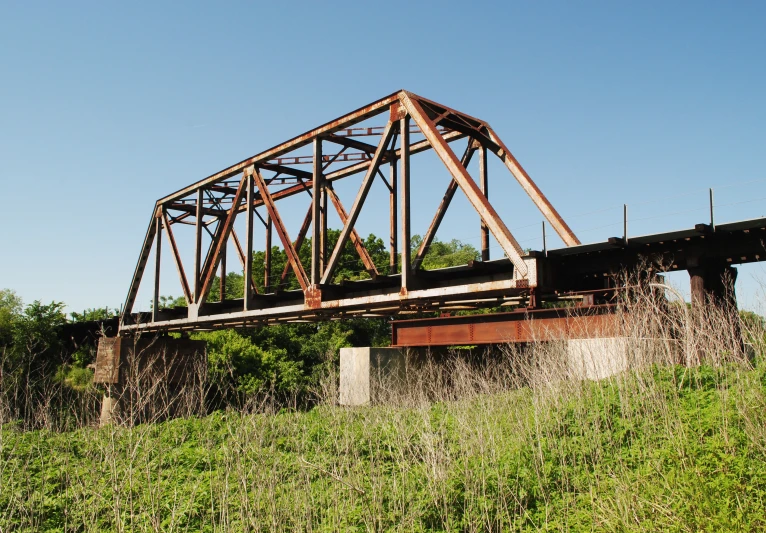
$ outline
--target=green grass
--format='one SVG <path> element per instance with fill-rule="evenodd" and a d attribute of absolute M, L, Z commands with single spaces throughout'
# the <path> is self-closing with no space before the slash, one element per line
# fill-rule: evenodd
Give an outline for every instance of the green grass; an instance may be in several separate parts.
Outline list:
<path fill-rule="evenodd" d="M 377 406 L 353 409 L 324 406 L 305 412 L 248 415 L 235 412 L 217 413 L 201 419 L 181 419 L 130 428 L 82 429 L 67 433 L 21 432 L 6 424 L 0 431 L 0 531 L 460 531 L 757 531 L 766 528 L 766 374 L 763 368 L 728 367 L 658 368 L 599 382 L 555 383 L 542 390 L 525 389 L 488 395 L 475 394 L 462 400 L 405 407 Z"/>

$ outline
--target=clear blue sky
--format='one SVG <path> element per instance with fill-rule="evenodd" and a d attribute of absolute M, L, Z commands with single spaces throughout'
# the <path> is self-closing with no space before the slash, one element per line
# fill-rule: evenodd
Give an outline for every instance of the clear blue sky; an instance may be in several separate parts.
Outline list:
<path fill-rule="evenodd" d="M 687 227 L 707 219 L 707 187 L 715 187 L 719 222 L 766 215 L 766 4 L 759 2 L 408 2 L 177 3 L 163 2 L 0 2 L 0 288 L 13 288 L 24 300 L 65 301 L 69 311 L 105 305 L 117 308 L 124 299 L 153 204 L 157 198 L 401 87 L 489 121 L 584 243 L 620 234 L 622 203 L 629 203 L 632 235 Z M 492 200 L 523 247 L 539 248 L 540 216 L 509 175 L 493 172 Z M 434 197 L 412 216 L 416 232 L 424 232 L 449 178 L 438 165 L 413 178 L 415 193 Z M 457 201 L 439 236 L 478 243 L 478 229 L 465 201 Z M 741 268 L 740 298 L 748 307 L 758 307 L 762 266 Z M 368 217 L 360 229 L 386 236 L 386 220 L 376 227 Z M 303 212 L 287 214 L 289 226 L 298 224 Z"/>

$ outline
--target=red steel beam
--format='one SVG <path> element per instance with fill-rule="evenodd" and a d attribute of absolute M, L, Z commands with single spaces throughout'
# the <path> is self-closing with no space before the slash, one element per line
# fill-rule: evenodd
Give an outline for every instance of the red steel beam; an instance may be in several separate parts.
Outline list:
<path fill-rule="evenodd" d="M 581 244 L 579 240 L 556 210 L 541 191 L 494 131 L 488 127 L 490 137 L 494 143 L 500 147 L 495 153 L 503 162 L 514 177 L 533 201 L 567 246 L 572 246 Z"/>
<path fill-rule="evenodd" d="M 244 267 L 244 278 L 249 281 L 244 284 L 243 306 L 245 311 L 249 310 L 253 304 L 253 300 L 254 292 L 251 288 L 251 283 L 253 289 L 255 288 L 252 278 L 253 242 L 254 237 L 253 233 L 254 227 L 254 214 L 252 204 L 254 200 L 254 183 L 252 175 L 245 177 L 247 183 L 246 204 L 247 208 L 246 215 L 246 259 Z"/>
<path fill-rule="evenodd" d="M 366 161 L 345 167 L 329 173 L 324 176 L 326 182 L 332 182 L 367 170 L 370 166 L 371 161 Z M 275 192 L 271 194 L 273 200 L 283 199 L 308 190 L 313 186 L 312 173 L 302 171 L 308 178 L 298 184 Z M 410 156 L 432 148 L 426 139 L 410 145 Z M 168 208 L 195 213 L 196 209 L 195 203 L 181 204 L 174 202 Z M 465 138 L 465 134 L 458 132 L 447 132 L 444 137 L 445 141 L 450 142 Z M 202 213 L 220 217 L 227 213 L 222 210 L 203 208 Z M 264 205 L 261 195 L 256 193 L 252 206 L 257 207 Z M 273 165 L 262 163 L 258 165 L 261 169 L 272 170 Z M 399 159 L 401 155 L 401 148 L 393 151 L 394 155 L 393 159 Z M 238 209 L 242 211 L 246 210 L 246 205 L 242 204 Z M 383 156 L 385 161 L 387 156 Z"/>
<path fill-rule="evenodd" d="M 446 212 L 458 188 L 458 184 L 453 178 L 450 182 L 436 213 L 422 241 L 413 263 L 413 269 L 418 271 L 431 245 Z M 463 167 L 467 168 L 475 151 L 473 141 L 469 140 L 466 150 L 461 160 Z"/>
<path fill-rule="evenodd" d="M 312 221 L 313 207 L 311 203 L 298 234 L 296 239 L 293 244 L 295 250 L 299 252 L 303 244 L 304 240 Z M 280 285 L 284 283 L 291 267 L 289 260 L 285 265 L 282 273 L 280 277 Z"/>
<path fill-rule="evenodd" d="M 231 237 L 234 243 L 238 258 L 243 268 L 243 271 L 246 271 L 248 262 L 246 258 L 250 254 L 246 254 L 238 238 L 236 231 L 232 227 L 231 233 Z M 257 289 L 252 279 L 251 275 L 249 279 L 250 290 L 253 291 L 253 294 L 257 294 Z"/>
<path fill-rule="evenodd" d="M 136 265 L 123 310 L 123 318 L 131 313 L 138 291 L 140 285 L 156 232 L 155 215 L 157 207 L 152 212 L 152 216 L 142 246 L 139 259 Z"/>
<path fill-rule="evenodd" d="M 239 187 L 233 201 L 232 207 L 224 220 L 218 223 L 220 230 L 215 241 L 215 247 L 213 252 L 206 263 L 200 294 L 195 295 L 196 303 L 201 304 L 204 302 L 211 288 L 217 266 L 221 260 L 223 254 L 230 234 L 232 230 L 238 212 L 237 208 L 246 192 L 246 186 L 247 180 L 243 179 L 240 183 Z"/>
<path fill-rule="evenodd" d="M 354 228 L 351 233 L 350 238 L 356 250 L 366 269 L 373 272 L 377 275 L 378 271 L 370 255 L 357 231 Z M 335 191 L 331 187 L 327 187 L 326 192 L 333 204 L 339 216 L 341 223 L 345 225 L 348 219 L 348 215 Z"/>
<path fill-rule="evenodd" d="M 519 273 L 523 278 L 527 273 L 527 267 L 522 258 L 523 250 L 508 229 L 492 206 L 483 195 L 479 188 L 436 129 L 435 125 L 417 101 L 405 94 L 402 98 L 402 103 L 423 132 L 435 151 L 447 168 L 481 218 L 485 222 L 507 256 L 512 262 Z"/>
<path fill-rule="evenodd" d="M 267 162 L 272 159 L 311 143 L 314 137 L 321 135 L 330 134 L 382 113 L 386 111 L 392 103 L 398 101 L 399 91 L 372 103 L 289 140 L 283 143 L 242 161 L 163 198 L 160 203 L 183 197 L 195 190 L 206 185 L 228 178 L 255 164 Z"/>
<path fill-rule="evenodd" d="M 258 168 L 254 168 L 253 171 L 256 184 L 266 205 L 269 215 L 286 252 L 288 261 L 295 273 L 301 287 L 305 292 L 308 288 L 308 279 L 299 257 L 289 238 L 287 231 L 266 186 Z"/>
<path fill-rule="evenodd" d="M 162 213 L 167 237 L 169 241 L 174 262 L 177 269 L 182 289 L 187 305 L 192 304 L 192 297 L 189 285 L 181 259 L 168 216 L 167 211 L 164 209 Z"/>
<path fill-rule="evenodd" d="M 325 284 L 329 282 L 336 267 L 341 253 L 353 229 L 359 214 L 364 203 L 374 178 L 395 128 L 394 123 L 389 122 L 384 133 L 361 185 L 346 223 L 341 231 L 339 238 L 322 275 L 320 283 Z"/>
<path fill-rule="evenodd" d="M 476 345 L 552 341 L 567 339 L 609 337 L 619 335 L 620 317 L 614 313 L 614 306 L 593 306 L 580 308 L 534 310 L 521 310 L 516 312 L 392 321 L 392 346 L 406 347 L 431 346 Z"/>

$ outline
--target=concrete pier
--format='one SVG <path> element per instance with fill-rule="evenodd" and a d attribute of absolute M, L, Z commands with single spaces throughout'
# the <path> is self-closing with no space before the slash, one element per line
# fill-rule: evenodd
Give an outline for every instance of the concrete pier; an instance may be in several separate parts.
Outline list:
<path fill-rule="evenodd" d="M 109 392 L 107 392 L 103 395 L 100 416 L 100 426 L 102 427 L 115 422 L 119 414 L 119 402 L 115 396 L 111 396 Z"/>
<path fill-rule="evenodd" d="M 568 340 L 566 348 L 568 367 L 572 377 L 576 379 L 584 379 L 599 380 L 622 372 L 628 369 L 630 363 L 629 359 L 630 341 L 624 337 L 607 337 L 605 338 L 573 339 Z"/>
<path fill-rule="evenodd" d="M 398 348 L 379 348 L 364 347 L 360 348 L 340 348 L 340 376 L 339 401 L 340 405 L 354 406 L 363 405 L 375 400 L 378 387 L 384 385 L 395 385 L 396 381 L 404 378 L 405 368 L 405 356 L 402 350 Z"/>

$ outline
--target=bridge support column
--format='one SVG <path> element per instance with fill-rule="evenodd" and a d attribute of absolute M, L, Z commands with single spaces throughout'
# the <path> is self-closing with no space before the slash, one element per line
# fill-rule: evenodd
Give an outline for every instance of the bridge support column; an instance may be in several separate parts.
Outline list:
<path fill-rule="evenodd" d="M 380 398 L 382 392 L 391 387 L 398 387 L 404 379 L 406 366 L 404 352 L 398 348 L 376 348 L 365 347 L 361 348 L 340 348 L 340 376 L 339 401 L 340 405 L 355 406 L 363 405 Z"/>
<path fill-rule="evenodd" d="M 740 326 L 735 288 L 735 284 L 738 274 L 737 269 L 725 264 L 719 264 L 704 263 L 688 269 L 690 276 L 692 306 L 697 320 L 701 321 L 700 326 L 712 323 L 716 329 L 721 326 L 721 320 L 727 322 L 734 337 L 735 344 L 739 345 L 740 353 L 745 353 L 745 345 Z M 696 356 L 700 361 L 703 357 L 705 350 L 700 348 Z M 715 309 L 719 312 L 711 314 L 705 311 L 707 307 L 711 311 Z"/>
<path fill-rule="evenodd" d="M 689 268 L 692 305 L 698 309 L 708 303 L 722 307 L 727 307 L 733 310 L 737 310 L 737 300 L 734 286 L 737 278 L 737 269 L 728 265 L 712 264 L 701 264 L 701 265 Z"/>
<path fill-rule="evenodd" d="M 118 395 L 113 384 L 112 386 L 107 386 L 102 399 L 100 418 L 100 426 L 103 427 L 112 423 L 115 422 L 119 414 L 119 407 Z"/>
<path fill-rule="evenodd" d="M 600 380 L 627 370 L 629 366 L 630 341 L 625 337 L 607 337 L 601 338 L 570 339 L 566 341 L 566 347 L 567 363 L 572 376 L 577 379 L 583 379 Z"/>
<path fill-rule="evenodd" d="M 201 385 L 206 378 L 207 365 L 206 342 L 164 337 L 145 337 L 137 339 L 129 337 L 101 337 L 98 345 L 93 382 L 103 386 L 104 393 L 101 407 L 100 424 L 104 425 L 117 422 L 130 424 L 175 416 L 194 403 L 203 401 Z"/>

